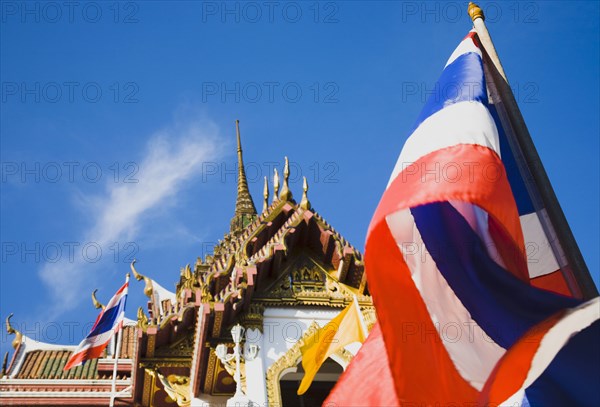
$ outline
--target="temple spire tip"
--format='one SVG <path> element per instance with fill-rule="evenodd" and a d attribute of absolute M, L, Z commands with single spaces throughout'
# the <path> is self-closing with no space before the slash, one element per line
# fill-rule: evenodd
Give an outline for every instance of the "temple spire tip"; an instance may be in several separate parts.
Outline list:
<path fill-rule="evenodd" d="M 289 174 L 290 176 L 289 162 L 288 157 L 284 157 L 284 162 L 285 162 L 284 166 L 283 175 L 283 183 L 280 195 L 279 196 L 280 200 L 287 201 L 288 201 L 292 199 L 292 195 L 291 191 L 289 187 Z"/>
<path fill-rule="evenodd" d="M 238 230 L 238 231 L 245 227 L 257 213 L 251 196 L 249 191 L 243 160 L 240 129 L 239 124 L 239 120 L 236 120 L 237 154 L 238 175 L 237 186 L 237 196 L 234 217 L 231 223 L 231 231 Z"/>

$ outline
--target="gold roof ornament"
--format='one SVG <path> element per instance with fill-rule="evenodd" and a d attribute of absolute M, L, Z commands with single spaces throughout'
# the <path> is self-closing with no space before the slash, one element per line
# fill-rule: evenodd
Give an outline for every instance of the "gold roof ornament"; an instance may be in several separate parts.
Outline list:
<path fill-rule="evenodd" d="M 104 310 L 105 309 L 105 305 L 99 302 L 96 297 L 96 293 L 98 290 L 99 289 L 94 289 L 91 295 L 92 300 L 93 304 L 96 309 L 100 309 Z"/>
<path fill-rule="evenodd" d="M 151 279 L 138 273 L 136 269 L 135 268 L 136 259 L 135 259 L 131 262 L 130 267 L 132 272 L 136 280 L 140 281 L 143 279 L 145 282 L 144 294 L 149 298 L 152 299 L 153 290 L 152 281 Z"/>
<path fill-rule="evenodd" d="M 152 368 L 154 369 L 145 368 L 146 373 L 150 376 L 156 378 L 163 385 L 163 389 L 174 402 L 180 407 L 188 407 L 191 405 L 190 392 L 190 379 L 188 376 L 184 376 L 172 374 L 166 377 L 159 371 L 157 367 Z"/>
<path fill-rule="evenodd" d="M 482 9 L 476 4 L 472 2 L 470 2 L 468 6 L 468 13 L 472 20 L 473 21 L 474 21 L 479 18 L 480 18 L 485 21 L 485 17 Z"/>
<path fill-rule="evenodd" d="M 239 232 L 253 220 L 257 212 L 253 201 L 249 191 L 243 160 L 240 131 L 239 124 L 239 120 L 236 120 L 237 152 L 238 177 L 237 184 L 237 196 L 234 217 L 231 222 L 231 232 L 235 231 Z"/>
<path fill-rule="evenodd" d="M 269 204 L 268 206 L 269 190 L 268 183 L 268 179 L 265 175 L 264 179 L 264 183 L 263 196 L 264 200 L 263 205 L 263 213 L 267 211 Z"/>
<path fill-rule="evenodd" d="M 149 325 L 149 320 L 145 313 L 144 312 L 142 307 L 139 307 L 137 313 L 137 326 L 143 330 L 145 332 Z"/>
<path fill-rule="evenodd" d="M 308 201 L 307 193 L 309 188 L 308 185 L 306 177 L 304 175 L 303 180 L 303 194 L 302 199 L 300 203 L 300 207 L 305 210 L 309 210 L 311 209 L 311 205 L 309 199 Z"/>
<path fill-rule="evenodd" d="M 279 196 L 281 200 L 286 201 L 288 201 L 292 199 L 292 194 L 290 189 L 289 188 L 289 176 L 290 174 L 288 157 L 284 157 L 285 165 L 284 163 L 283 180 L 283 184 L 281 192 Z"/>
<path fill-rule="evenodd" d="M 15 338 L 12 342 L 12 346 L 15 350 L 21 344 L 23 337 L 22 333 L 12 327 L 10 320 L 12 318 L 13 314 L 12 312 L 6 319 L 6 329 L 8 334 L 15 334 Z"/>
<path fill-rule="evenodd" d="M 274 167 L 274 176 L 273 180 L 274 188 L 273 202 L 279 201 L 278 200 L 280 183 L 279 174 L 276 167 L 275 169 Z"/>

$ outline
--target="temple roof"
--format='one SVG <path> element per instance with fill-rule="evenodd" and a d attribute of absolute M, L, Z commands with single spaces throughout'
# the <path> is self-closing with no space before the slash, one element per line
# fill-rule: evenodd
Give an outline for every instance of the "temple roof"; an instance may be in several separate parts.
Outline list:
<path fill-rule="evenodd" d="M 98 363 L 104 359 L 94 359 L 81 366 L 76 367 L 67 371 L 62 370 L 76 346 L 46 343 L 35 340 L 22 334 L 11 326 L 10 321 L 12 314 L 6 319 L 7 331 L 15 335 L 13 346 L 15 350 L 9 366 L 4 367 L 6 376 L 15 379 L 95 379 L 106 378 L 106 374 L 98 371 Z M 120 359 L 131 359 L 134 355 L 137 338 L 135 321 L 127 320 L 122 331 L 122 343 Z M 108 352 L 104 351 L 104 358 L 107 357 Z"/>

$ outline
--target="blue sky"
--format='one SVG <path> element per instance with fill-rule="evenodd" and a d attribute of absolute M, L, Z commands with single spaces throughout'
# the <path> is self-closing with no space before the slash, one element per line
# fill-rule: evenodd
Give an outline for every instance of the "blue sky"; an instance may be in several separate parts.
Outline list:
<path fill-rule="evenodd" d="M 181 268 L 205 253 L 228 230 L 235 203 L 235 119 L 240 119 L 249 183 L 257 208 L 262 208 L 262 179 L 288 155 L 292 168 L 292 192 L 301 196 L 301 176 L 308 177 L 312 205 L 354 245 L 363 249 L 367 226 L 408 133 L 450 54 L 471 27 L 464 2 L 230 2 L 163 2 L 159 1 L 54 3 L 1 1 L 1 19 L 1 238 L 2 242 L 0 316 L 15 312 L 13 322 L 32 338 L 49 342 L 78 343 L 97 315 L 88 296 L 95 287 L 104 303 L 122 283 L 130 260 L 137 257 L 138 270 L 173 290 Z M 507 2 L 481 2 L 488 16 L 487 23 L 536 146 L 597 286 L 599 273 L 599 7 L 597 2 Z M 146 303 L 141 282 L 132 281 L 127 316 L 134 318 L 137 307 Z M 3 353 L 10 348 L 10 339 L 2 329 L 0 347 Z"/>

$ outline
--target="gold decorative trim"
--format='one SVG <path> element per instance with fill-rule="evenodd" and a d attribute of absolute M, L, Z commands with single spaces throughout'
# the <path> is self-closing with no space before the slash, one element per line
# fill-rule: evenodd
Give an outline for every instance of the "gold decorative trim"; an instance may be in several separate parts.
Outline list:
<path fill-rule="evenodd" d="M 307 195 L 309 187 L 308 184 L 306 177 L 304 175 L 303 180 L 303 193 L 302 198 L 300 203 L 300 207 L 305 210 L 309 210 L 311 209 L 311 205 Z"/>
<path fill-rule="evenodd" d="M 171 374 L 165 377 L 157 368 L 151 369 L 145 368 L 146 373 L 153 377 L 154 381 L 158 380 L 162 385 L 164 390 L 172 400 L 176 402 L 179 407 L 189 407 L 191 404 L 191 400 L 189 397 L 190 381 L 188 376 L 184 376 Z"/>
<path fill-rule="evenodd" d="M 274 173 L 273 184 L 274 190 L 273 199 L 273 203 L 278 201 L 280 199 L 279 198 L 280 178 L 278 173 L 277 168 L 274 168 Z"/>
<path fill-rule="evenodd" d="M 162 367 L 179 367 L 190 368 L 191 364 L 191 358 L 147 358 L 138 363 L 141 368 L 145 368 L 152 369 Z"/>
<path fill-rule="evenodd" d="M 147 316 L 145 314 L 142 307 L 139 307 L 137 313 L 137 326 L 144 332 L 146 332 L 149 325 L 149 320 Z"/>
<path fill-rule="evenodd" d="M 284 157 L 283 185 L 279 197 L 279 199 L 283 201 L 290 201 L 292 198 L 292 193 L 290 189 L 289 188 L 289 176 L 290 174 L 288 157 Z"/>
<path fill-rule="evenodd" d="M 247 312 L 243 314 L 239 318 L 239 323 L 247 329 L 256 329 L 263 333 L 264 317 L 264 312 L 265 308 L 262 304 L 256 303 L 251 303 Z"/>
<path fill-rule="evenodd" d="M 216 365 L 218 359 L 217 358 L 213 348 L 209 348 L 209 358 L 207 364 L 207 369 L 205 377 L 204 385 L 204 389 L 203 393 L 212 394 L 213 388 L 213 383 Z"/>
<path fill-rule="evenodd" d="M 272 407 L 278 407 L 282 406 L 281 391 L 279 381 L 283 375 L 288 369 L 296 367 L 301 360 L 302 355 L 300 349 L 303 345 L 305 340 L 317 330 L 321 328 L 314 320 L 313 322 L 298 341 L 283 355 L 267 369 L 266 378 L 267 395 L 268 405 Z M 351 353 L 345 349 L 341 350 L 333 354 L 334 358 L 339 364 L 339 360 L 343 361 L 342 367 L 345 369 L 348 365 L 353 357 Z"/>

